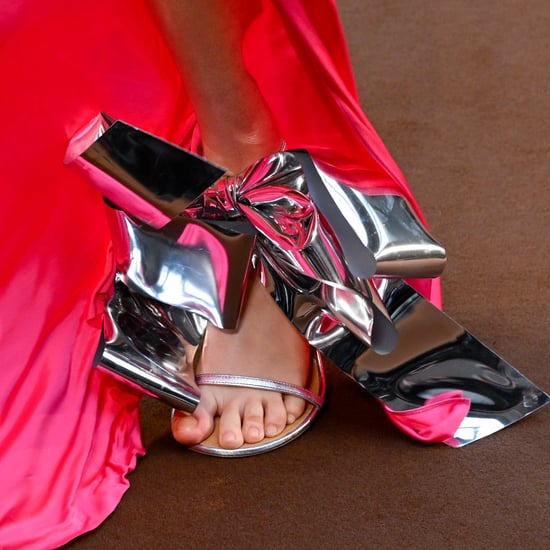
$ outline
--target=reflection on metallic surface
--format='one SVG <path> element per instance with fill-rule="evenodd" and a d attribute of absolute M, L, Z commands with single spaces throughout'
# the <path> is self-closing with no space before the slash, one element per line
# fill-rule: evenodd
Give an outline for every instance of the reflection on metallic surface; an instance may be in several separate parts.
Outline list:
<path fill-rule="evenodd" d="M 306 151 L 288 151 L 274 154 L 259 161 L 243 174 L 223 179 L 188 206 L 186 213 L 201 219 L 249 220 L 259 233 L 258 243 L 263 255 L 284 280 L 301 292 L 313 287 L 316 297 L 324 302 L 333 319 L 343 324 L 361 340 L 379 353 L 388 353 L 393 349 L 397 336 L 376 290 L 368 279 L 376 273 L 383 273 L 388 276 L 412 276 L 431 277 L 440 274 L 446 261 L 445 251 L 424 229 L 408 204 L 401 196 L 370 196 L 343 185 L 315 164 Z M 308 279 L 321 283 L 314 286 Z"/>
<path fill-rule="evenodd" d="M 334 179 L 304 151 L 281 152 L 262 159 L 243 174 L 219 179 L 223 170 L 168 143 L 122 123 L 97 118 L 72 140 L 68 153 L 110 200 L 125 210 L 114 215 L 113 229 L 118 275 L 117 290 L 108 308 L 102 364 L 179 408 L 192 411 L 200 396 L 185 355 L 199 340 L 207 320 L 222 328 L 236 327 L 250 263 L 254 263 L 274 299 L 306 339 L 393 411 L 416 410 L 428 399 L 456 389 L 471 401 L 471 409 L 448 444 L 455 447 L 467 444 L 519 420 L 549 402 L 550 397 L 402 281 L 401 277 L 431 277 L 439 274 L 445 263 L 445 250 L 425 231 L 407 201 L 396 195 L 367 195 Z M 253 245 L 257 253 L 249 262 Z"/>
<path fill-rule="evenodd" d="M 230 219 L 247 218 L 272 246 L 277 246 L 290 266 L 313 278 L 347 284 L 350 277 L 367 279 L 375 274 L 399 277 L 434 277 L 442 273 L 446 260 L 445 249 L 429 235 L 405 199 L 396 195 L 370 195 L 347 186 L 333 178 L 304 151 L 295 150 L 277 153 L 262 159 L 241 175 L 225 178 L 189 206 L 186 212 L 201 218 Z"/>
<path fill-rule="evenodd" d="M 370 346 L 378 353 L 389 353 L 393 348 L 397 340 L 397 334 L 383 303 L 380 299 L 376 289 L 370 280 L 354 280 L 355 289 L 326 280 L 320 281 L 306 276 L 289 267 L 287 263 L 281 258 L 277 247 L 269 246 L 264 239 L 258 237 L 257 247 L 263 260 L 263 264 L 273 272 L 273 277 L 280 281 L 280 286 L 285 288 L 284 294 L 302 296 L 301 304 L 313 304 L 322 311 L 325 325 L 331 318 L 333 323 L 342 323 L 366 345 Z M 286 311 L 286 307 L 279 303 L 280 307 Z M 286 316 L 293 317 L 288 311 Z"/>
<path fill-rule="evenodd" d="M 424 228 L 408 203 L 403 197 L 391 194 L 379 195 L 370 195 L 343 184 L 329 174 L 326 168 L 313 161 L 305 151 L 290 151 L 301 163 L 315 205 L 328 222 L 334 235 L 342 248 L 346 265 L 355 277 L 366 279 L 375 274 L 396 277 L 434 277 L 440 275 L 446 263 L 446 254 L 444 249 Z M 370 251 L 375 261 L 375 272 L 368 270 L 365 250 Z"/>
<path fill-rule="evenodd" d="M 150 394 L 158 397 L 173 407 L 192 412 L 199 402 L 200 392 L 196 383 L 190 355 L 206 327 L 203 321 L 181 310 L 173 309 L 140 294 L 130 292 L 125 285 L 117 281 L 114 295 L 107 308 L 104 330 L 104 341 L 99 362 L 105 368 L 121 376 L 144 389 Z"/>
<path fill-rule="evenodd" d="M 349 374 L 376 398 L 397 411 L 409 410 L 423 405 L 426 399 L 450 390 L 460 390 L 471 402 L 470 411 L 448 444 L 455 447 L 463 446 L 512 424 L 550 402 L 550 397 L 542 391 L 518 371 L 488 348 L 461 326 L 427 301 L 400 279 L 386 280 L 383 299 L 399 334 L 397 348 L 387 356 L 375 353 L 342 327 L 332 327 L 323 331 L 321 310 L 312 315 L 314 307 L 304 308 L 303 304 L 294 312 L 293 319 L 297 327 L 340 368 Z M 274 297 L 288 309 L 292 299 L 280 292 L 274 292 Z M 303 310 L 309 310 L 308 323 L 304 322 Z M 279 285 L 273 284 L 273 290 Z"/>
<path fill-rule="evenodd" d="M 202 315 L 216 326 L 231 329 L 236 328 L 248 278 L 250 258 L 254 242 L 254 235 L 240 234 L 181 216 L 181 212 L 190 202 L 223 174 L 223 170 L 178 147 L 120 121 L 115 121 L 101 113 L 72 138 L 66 156 L 66 162 L 75 162 L 109 201 L 122 208 L 127 215 L 117 211 L 110 219 L 118 271 L 123 274 L 122 280 L 132 289 L 170 305 L 181 307 Z"/>
<path fill-rule="evenodd" d="M 183 210 L 193 199 L 223 175 L 224 170 L 186 151 L 155 136 L 120 121 L 114 121 L 105 114 L 100 114 L 71 138 L 64 162 L 76 164 L 103 194 L 111 202 L 124 208 L 127 213 L 154 227 L 160 227 Z"/>
<path fill-rule="evenodd" d="M 177 216 L 161 229 L 138 226 L 123 213 L 119 211 L 115 214 L 117 218 L 117 261 L 122 280 L 130 288 L 165 304 L 182 308 L 202 316 L 216 326 L 235 330 L 237 325 L 243 300 L 243 289 L 247 282 L 254 239 L 252 235 L 231 234 L 197 220 Z"/>
<path fill-rule="evenodd" d="M 262 159 L 241 175 L 225 178 L 187 207 L 186 213 L 200 219 L 249 220 L 259 233 L 259 245 L 263 254 L 286 281 L 301 291 L 312 286 L 308 279 L 322 283 L 314 287 L 317 298 L 323 301 L 335 320 L 346 325 L 357 337 L 380 353 L 389 353 L 396 341 L 396 335 L 381 300 L 377 299 L 376 290 L 368 280 L 377 270 L 393 276 L 437 276 L 445 264 L 445 251 L 422 227 L 404 198 L 393 196 L 370 196 L 348 188 L 331 178 L 316 165 L 305 151 L 288 151 L 274 154 Z M 373 323 L 375 316 L 378 320 L 376 330 Z"/>

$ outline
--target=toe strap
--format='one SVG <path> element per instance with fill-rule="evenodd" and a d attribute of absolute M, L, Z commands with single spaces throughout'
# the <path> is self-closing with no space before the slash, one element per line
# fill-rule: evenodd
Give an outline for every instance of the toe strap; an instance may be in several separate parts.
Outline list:
<path fill-rule="evenodd" d="M 320 409 L 323 404 L 323 397 L 314 393 L 307 389 L 297 385 L 281 381 L 267 379 L 240 375 L 224 374 L 210 374 L 205 373 L 196 375 L 196 383 L 203 385 L 212 385 L 231 386 L 265 390 L 295 396 L 305 400 Z"/>

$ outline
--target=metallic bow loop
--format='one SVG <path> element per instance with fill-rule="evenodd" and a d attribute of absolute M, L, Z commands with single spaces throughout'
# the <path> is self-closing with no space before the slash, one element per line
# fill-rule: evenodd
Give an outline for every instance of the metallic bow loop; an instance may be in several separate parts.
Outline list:
<path fill-rule="evenodd" d="M 315 162 L 305 151 L 295 150 L 276 153 L 262 159 L 242 174 L 235 176 L 226 176 L 188 207 L 186 212 L 195 217 L 231 220 L 248 220 L 261 235 L 286 256 L 286 262 L 305 274 L 318 279 L 351 286 L 353 278 L 370 279 L 373 275 L 395 277 L 435 277 L 442 272 L 446 259 L 445 250 L 428 233 L 406 200 L 398 195 L 370 195 L 343 184 Z"/>
<path fill-rule="evenodd" d="M 66 164 L 74 163 L 107 199 L 141 222 L 154 227 L 161 227 L 183 211 L 186 206 L 225 173 L 223 169 L 158 137 L 101 113 L 80 130 L 71 138 L 65 157 Z"/>
<path fill-rule="evenodd" d="M 294 255 L 295 263 L 312 276 L 324 278 L 322 271 L 328 266 L 319 267 L 314 261 L 308 262 L 306 258 L 323 248 L 334 251 L 331 263 L 340 264 L 340 277 L 346 279 L 342 272 L 347 271 L 348 276 L 367 279 L 374 275 L 394 277 L 434 277 L 440 275 L 446 263 L 446 251 L 427 231 L 405 198 L 395 194 L 371 195 L 346 185 L 329 173 L 330 169 L 313 160 L 306 151 L 293 150 L 276 153 L 260 160 L 242 174 L 225 177 L 190 207 L 194 215 L 230 219 L 248 219 L 256 229 L 274 244 Z"/>
<path fill-rule="evenodd" d="M 374 243 L 385 265 L 412 265 L 411 259 L 426 266 L 425 256 L 431 254 L 426 246 L 422 247 L 423 229 L 412 228 L 417 240 L 412 247 L 421 248 L 423 253 L 410 254 L 411 245 L 401 245 L 406 228 L 411 222 L 410 207 L 392 208 L 397 198 L 391 198 L 392 210 L 384 211 L 384 205 L 376 207 L 376 198 L 352 192 L 318 167 L 305 151 L 279 152 L 261 159 L 242 174 L 222 177 L 224 170 L 155 136 L 100 114 L 72 139 L 67 154 L 67 160 L 74 160 L 112 203 L 123 206 L 126 215 L 114 225 L 118 238 L 117 262 L 127 284 L 148 297 L 201 314 L 218 327 L 235 328 L 244 296 L 252 243 L 251 234 L 258 234 L 265 261 L 275 262 L 277 272 L 303 294 L 314 287 L 316 298 L 325 301 L 325 314 L 348 327 L 359 339 L 380 353 L 390 352 L 397 336 L 384 306 L 369 278 L 377 272 L 377 257 L 370 247 Z M 392 243 L 392 251 L 379 243 Z M 403 249 L 411 256 L 404 260 Z M 242 253 L 248 243 L 248 255 Z"/>
<path fill-rule="evenodd" d="M 345 265 L 342 250 L 335 235 L 312 199 L 302 165 L 292 152 L 280 152 L 261 159 L 243 174 L 224 178 L 186 209 L 187 213 L 198 219 L 210 219 L 225 220 L 246 219 L 262 237 L 264 247 L 277 249 L 275 255 L 289 267 L 311 278 L 331 284 L 352 284 Z"/>
<path fill-rule="evenodd" d="M 258 241 L 262 257 L 285 282 L 299 292 L 315 296 L 325 303 L 324 314 L 344 325 L 364 343 L 380 353 L 390 353 L 398 338 L 383 304 L 369 278 L 376 272 L 376 258 L 356 235 L 363 228 L 351 228 L 334 203 L 327 205 L 326 187 L 310 157 L 303 151 L 288 151 L 274 154 L 259 161 L 243 174 L 222 179 L 186 209 L 186 213 L 200 219 L 229 220 L 248 220 L 259 234 Z M 319 203 L 325 207 L 326 215 L 318 208 Z M 379 234 L 384 225 L 378 224 Z"/>
<path fill-rule="evenodd" d="M 100 115 L 72 139 L 66 158 L 76 162 L 110 201 L 123 206 L 126 213 L 139 222 L 136 227 L 127 221 L 117 224 L 127 259 L 118 259 L 129 285 L 149 296 L 180 307 L 189 307 L 218 326 L 234 329 L 239 309 L 234 307 L 226 315 L 227 281 L 235 279 L 243 283 L 237 303 L 242 303 L 246 278 L 242 260 L 240 269 L 229 271 L 236 260 L 227 261 L 223 246 L 237 239 L 233 233 L 259 233 L 265 259 L 279 263 L 279 272 L 294 281 L 310 278 L 322 284 L 316 286 L 318 298 L 325 300 L 327 313 L 350 328 L 365 343 L 384 353 L 390 351 L 389 345 L 377 346 L 378 338 L 372 339 L 375 316 L 388 337 L 393 330 L 382 301 L 376 298 L 376 289 L 367 281 L 377 270 L 377 260 L 368 243 L 392 241 L 385 233 L 387 228 L 404 226 L 400 220 L 378 222 L 374 217 L 368 223 L 369 211 L 365 207 L 355 217 L 343 210 L 341 198 L 336 201 L 335 185 L 346 189 L 322 171 L 305 151 L 289 151 L 276 153 L 258 161 L 242 175 L 221 177 L 223 170 L 175 146 L 119 121 Z M 205 283 L 213 282 L 208 294 L 216 297 L 202 302 L 190 297 L 199 293 L 198 285 L 188 283 L 190 270 L 185 263 L 197 258 L 196 235 L 210 233 L 208 247 L 201 243 L 202 259 L 201 268 Z M 139 223 L 162 229 L 154 242 L 172 242 L 173 247 L 162 244 L 150 248 L 146 267 L 138 250 L 152 239 L 152 228 L 140 230 Z M 187 222 L 179 215 L 185 207 L 184 214 L 196 220 Z M 179 234 L 173 226 L 187 225 Z M 216 238 L 224 242 L 222 249 L 215 244 Z M 223 224 L 231 230 L 224 235 Z M 396 265 L 404 262 L 399 255 Z M 386 343 L 395 338 L 384 337 Z M 424 259 L 417 255 L 415 262 Z"/>
<path fill-rule="evenodd" d="M 257 245 L 260 255 L 264 284 L 269 288 L 273 297 L 279 306 L 311 344 L 322 350 L 324 343 L 333 338 L 340 339 L 344 334 L 351 333 L 365 346 L 371 348 L 377 353 L 385 354 L 391 352 L 396 344 L 398 335 L 372 280 L 354 280 L 355 289 L 332 281 L 309 277 L 288 262 L 288 257 L 277 247 L 273 247 L 270 242 L 258 237 Z"/>
<path fill-rule="evenodd" d="M 300 165 L 295 158 L 283 152 L 280 152 L 261 159 L 242 175 L 226 179 L 226 185 L 236 208 L 246 216 L 261 234 L 281 248 L 299 252 L 306 249 L 313 238 L 313 232 L 317 230 L 319 223 L 318 213 L 308 192 L 307 184 Z"/>
<path fill-rule="evenodd" d="M 176 146 L 122 122 L 100 114 L 72 138 L 66 154 L 66 162 L 74 162 L 87 176 L 116 209 L 110 216 L 117 268 L 126 284 L 135 291 L 172 306 L 184 308 L 200 315 L 220 328 L 236 329 L 250 269 L 250 260 L 254 245 L 254 235 L 238 233 L 179 215 L 188 204 L 223 175 L 223 170 Z"/>
<path fill-rule="evenodd" d="M 437 275 L 444 262 L 444 251 L 427 234 L 404 200 L 392 195 L 381 204 L 379 197 L 370 197 L 345 187 L 319 169 L 305 151 L 284 151 L 265 157 L 242 174 L 222 179 L 187 208 L 186 213 L 198 218 L 234 220 L 248 220 L 260 235 L 258 240 L 263 258 L 286 284 L 303 293 L 313 295 L 325 303 L 324 313 L 345 326 L 362 341 L 379 353 L 390 353 L 397 342 L 397 334 L 370 278 L 377 272 L 378 260 L 367 245 L 376 243 L 382 265 L 406 266 L 409 275 L 423 269 L 426 275 Z M 417 241 L 404 245 L 407 224 L 412 225 Z M 422 251 L 410 255 L 414 247 Z M 309 278 L 318 283 L 307 282 Z"/>
<path fill-rule="evenodd" d="M 255 236 L 246 234 L 231 234 L 200 221 L 178 215 L 161 229 L 139 225 L 122 212 L 116 211 L 112 214 L 114 221 L 111 225 L 115 241 L 119 278 L 131 289 L 160 302 L 197 314 L 218 327 L 233 329 L 237 327 L 243 300 L 243 287 L 248 279 L 251 267 L 250 262 Z"/>

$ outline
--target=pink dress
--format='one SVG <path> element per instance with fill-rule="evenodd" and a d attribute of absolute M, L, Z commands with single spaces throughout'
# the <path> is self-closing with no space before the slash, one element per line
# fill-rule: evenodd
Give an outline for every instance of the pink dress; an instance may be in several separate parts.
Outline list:
<path fill-rule="evenodd" d="M 2 196 L 0 203 L 1 248 L 0 303 L 0 547 L 4 548 L 55 547 L 98 525 L 113 510 L 128 487 L 126 474 L 135 467 L 137 456 L 143 453 L 138 422 L 139 395 L 92 367 L 101 328 L 104 300 L 112 280 L 110 241 L 102 198 L 76 171 L 62 164 L 69 137 L 100 110 L 193 150 L 200 150 L 200 138 L 194 116 L 169 53 L 142 0 L 48 0 L 6 1 L 0 9 L 1 120 L 0 169 Z M 314 157 L 336 166 L 345 181 L 374 193 L 399 192 L 415 204 L 405 180 L 360 108 L 346 48 L 333 2 L 317 0 L 270 0 L 247 31 L 244 48 L 247 65 L 256 78 L 281 127 L 289 148 L 308 148 Z M 439 304 L 439 282 L 419 281 L 414 284 L 424 294 Z"/>

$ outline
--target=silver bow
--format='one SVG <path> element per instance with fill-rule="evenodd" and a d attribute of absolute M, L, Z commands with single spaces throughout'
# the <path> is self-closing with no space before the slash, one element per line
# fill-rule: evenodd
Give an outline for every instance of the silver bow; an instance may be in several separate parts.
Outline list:
<path fill-rule="evenodd" d="M 323 304 L 326 315 L 345 327 L 378 353 L 390 353 L 397 343 L 397 334 L 371 277 L 433 277 L 440 274 L 445 264 L 445 251 L 426 231 L 405 199 L 397 195 L 370 196 L 340 183 L 317 165 L 305 151 L 284 151 L 261 159 L 242 175 L 221 178 L 216 185 L 208 189 L 184 211 L 194 218 L 216 222 L 249 222 L 259 234 L 257 246 L 263 260 L 290 288 Z"/>

